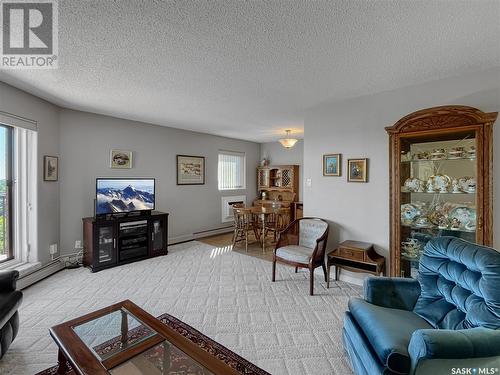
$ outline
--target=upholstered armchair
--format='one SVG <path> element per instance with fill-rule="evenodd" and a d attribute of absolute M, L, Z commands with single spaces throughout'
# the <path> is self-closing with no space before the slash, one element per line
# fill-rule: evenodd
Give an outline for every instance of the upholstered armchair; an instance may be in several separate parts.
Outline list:
<path fill-rule="evenodd" d="M 454 374 L 453 369 L 464 368 L 477 369 L 471 374 L 480 373 L 478 369 L 489 369 L 490 373 L 498 373 L 500 366 L 500 253 L 493 249 L 481 246 L 452 237 L 441 237 L 428 241 L 420 261 L 418 280 L 397 278 L 380 278 L 372 277 L 365 280 L 364 298 L 352 298 L 349 302 L 349 310 L 346 314 L 343 331 L 344 346 L 348 354 L 354 371 L 357 375 L 366 374 Z"/>
<path fill-rule="evenodd" d="M 16 291 L 16 282 L 19 276 L 18 271 L 2 271 L 0 274 L 0 357 L 1 359 L 18 333 L 19 325 L 19 316 L 17 311 L 22 301 L 22 294 L 20 291 Z"/>
<path fill-rule="evenodd" d="M 307 268 L 310 272 L 310 295 L 313 295 L 314 283 L 314 269 L 320 266 L 322 266 L 325 277 L 325 282 L 327 279 L 326 268 L 324 259 L 328 236 L 328 224 L 325 220 L 317 218 L 306 217 L 295 220 L 291 223 L 279 234 L 279 238 L 276 244 L 273 256 L 272 281 L 275 282 L 276 266 L 277 262 L 289 265 L 295 267 L 295 272 L 300 268 Z"/>

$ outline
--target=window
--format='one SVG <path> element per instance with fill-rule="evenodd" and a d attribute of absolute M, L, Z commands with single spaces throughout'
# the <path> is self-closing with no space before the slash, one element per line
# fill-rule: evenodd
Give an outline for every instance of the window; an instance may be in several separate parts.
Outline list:
<path fill-rule="evenodd" d="M 244 153 L 225 151 L 219 151 L 218 162 L 218 190 L 230 190 L 245 189 L 245 166 L 246 162 Z"/>
<path fill-rule="evenodd" d="M 36 122 L 25 118 L 0 111 L 0 269 L 10 268 L 18 264 L 36 262 L 38 258 L 37 247 L 37 164 L 37 126 Z"/>
<path fill-rule="evenodd" d="M 13 214 L 12 210 L 13 206 L 13 196 L 12 192 L 13 182 L 12 174 L 13 170 L 13 128 L 0 124 L 0 262 L 8 261 L 14 258 L 13 241 Z"/>

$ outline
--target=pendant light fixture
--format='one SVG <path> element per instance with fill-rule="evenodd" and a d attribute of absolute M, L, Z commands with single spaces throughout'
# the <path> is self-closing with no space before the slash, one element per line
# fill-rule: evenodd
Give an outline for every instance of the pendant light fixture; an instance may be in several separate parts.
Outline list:
<path fill-rule="evenodd" d="M 284 139 L 280 139 L 279 141 L 282 145 L 284 147 L 287 149 L 289 149 L 293 147 L 298 140 L 299 139 L 290 138 L 290 136 L 291 130 L 286 130 L 286 136 Z"/>

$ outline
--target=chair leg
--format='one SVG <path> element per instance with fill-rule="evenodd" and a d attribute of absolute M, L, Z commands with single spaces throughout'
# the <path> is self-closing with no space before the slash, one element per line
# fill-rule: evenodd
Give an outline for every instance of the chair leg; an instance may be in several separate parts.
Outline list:
<path fill-rule="evenodd" d="M 245 249 L 247 253 L 248 251 L 248 231 L 245 230 Z"/>
<path fill-rule="evenodd" d="M 275 282 L 276 265 L 276 260 L 273 260 L 272 271 L 272 282 Z"/>
<path fill-rule="evenodd" d="M 237 239 L 238 235 L 238 231 L 236 228 L 233 234 L 233 239 L 232 244 L 233 242 L 233 247 L 235 246 Z"/>
<path fill-rule="evenodd" d="M 325 282 L 328 282 L 328 278 L 330 278 L 328 276 L 326 267 L 324 263 L 323 262 L 322 267 L 325 279 Z"/>
<path fill-rule="evenodd" d="M 330 286 L 330 266 L 331 268 L 330 264 L 328 264 L 327 269 L 327 290 Z"/>
<path fill-rule="evenodd" d="M 299 272 L 298 271 L 298 267 L 296 265 L 295 269 L 295 273 Z"/>
<path fill-rule="evenodd" d="M 310 295 L 313 296 L 314 284 L 314 270 L 313 268 L 309 268 L 310 274 Z"/>

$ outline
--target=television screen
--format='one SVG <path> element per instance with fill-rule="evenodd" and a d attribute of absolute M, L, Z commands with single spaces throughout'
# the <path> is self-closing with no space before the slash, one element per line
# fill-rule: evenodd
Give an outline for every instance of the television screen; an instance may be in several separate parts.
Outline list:
<path fill-rule="evenodd" d="M 96 179 L 96 214 L 99 215 L 137 211 L 148 210 L 154 210 L 155 206 L 155 179 Z"/>

